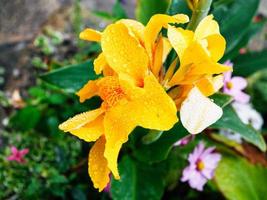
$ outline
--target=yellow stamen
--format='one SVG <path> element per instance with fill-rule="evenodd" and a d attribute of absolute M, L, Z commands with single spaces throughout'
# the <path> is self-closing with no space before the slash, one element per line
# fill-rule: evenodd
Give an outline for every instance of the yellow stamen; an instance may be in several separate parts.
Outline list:
<path fill-rule="evenodd" d="M 197 162 L 197 170 L 202 171 L 205 167 L 204 162 L 200 160 Z"/>
<path fill-rule="evenodd" d="M 233 83 L 231 82 L 227 82 L 226 86 L 228 89 L 232 89 L 233 87 Z"/>

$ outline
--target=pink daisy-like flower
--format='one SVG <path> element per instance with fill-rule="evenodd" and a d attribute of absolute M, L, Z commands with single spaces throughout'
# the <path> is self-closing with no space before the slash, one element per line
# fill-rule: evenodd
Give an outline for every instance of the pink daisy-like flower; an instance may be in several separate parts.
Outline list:
<path fill-rule="evenodd" d="M 250 99 L 250 96 L 242 91 L 244 89 L 247 87 L 247 81 L 245 78 L 237 76 L 233 77 L 232 76 L 232 72 L 227 72 L 225 73 L 224 74 L 224 83 L 223 92 L 232 96 L 236 102 L 243 103 L 248 103 Z M 229 66 L 233 66 L 233 65 L 230 61 L 226 61 L 224 64 Z"/>
<path fill-rule="evenodd" d="M 11 147 L 11 153 L 13 153 L 9 156 L 8 156 L 7 160 L 11 161 L 15 161 L 19 163 L 25 163 L 24 157 L 29 151 L 29 149 L 25 149 L 19 150 L 14 146 Z"/>
<path fill-rule="evenodd" d="M 203 143 L 200 143 L 188 157 L 189 165 L 183 170 L 183 174 L 181 180 L 183 182 L 188 182 L 191 188 L 193 188 L 199 191 L 202 191 L 204 186 L 207 182 L 209 180 L 214 176 L 214 172 L 218 164 L 221 159 L 221 155 L 218 153 L 214 153 L 214 151 L 215 147 L 211 147 L 206 149 Z"/>

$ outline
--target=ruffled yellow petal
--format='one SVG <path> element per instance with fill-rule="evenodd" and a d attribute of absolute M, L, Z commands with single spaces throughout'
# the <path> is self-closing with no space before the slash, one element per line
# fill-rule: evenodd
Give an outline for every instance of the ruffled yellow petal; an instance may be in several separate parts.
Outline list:
<path fill-rule="evenodd" d="M 88 163 L 88 172 L 91 178 L 95 188 L 98 188 L 100 193 L 105 187 L 106 187 L 110 180 L 109 176 L 110 172 L 110 171 L 107 165 L 107 161 L 105 157 L 102 155 L 104 155 L 105 145 L 105 138 L 103 135 L 102 137 L 97 140 L 97 141 L 91 149 L 89 154 Z"/>
<path fill-rule="evenodd" d="M 220 34 L 219 27 L 218 23 L 214 20 L 213 19 L 213 15 L 209 15 L 206 17 L 200 22 L 195 31 L 195 37 L 198 41 L 199 40 L 206 38 L 208 36 L 215 34 Z"/>
<path fill-rule="evenodd" d="M 181 29 L 183 28 L 176 28 L 172 26 L 168 26 L 168 37 L 170 41 L 171 44 L 177 53 L 180 59 L 181 59 L 183 55 L 185 50 L 189 45 L 192 41 L 194 37 L 194 33 L 192 31 Z"/>
<path fill-rule="evenodd" d="M 211 35 L 207 37 L 206 38 L 208 44 L 207 49 L 210 53 L 212 60 L 216 62 L 221 59 L 224 54 L 226 46 L 226 42 L 223 36 L 218 34 L 214 34 L 216 35 Z"/>
<path fill-rule="evenodd" d="M 91 41 L 100 42 L 101 40 L 101 34 L 100 32 L 93 29 L 88 28 L 86 29 L 80 33 L 79 38 L 83 40 Z"/>
<path fill-rule="evenodd" d="M 177 122 L 176 109 L 175 105 L 171 98 L 169 97 L 153 75 L 147 75 L 144 80 L 144 88 L 137 87 L 127 81 L 127 77 L 123 80 L 120 81 L 123 86 L 124 91 L 127 96 L 128 97 L 121 100 L 114 106 L 107 111 L 105 117 L 104 122 L 105 134 L 107 142 L 106 143 L 106 147 L 104 155 L 108 161 L 108 165 L 115 178 L 119 178 L 117 166 L 117 161 L 120 149 L 123 143 L 124 143 L 128 140 L 128 136 L 136 126 L 140 126 L 146 128 L 158 130 L 168 130 Z"/>
<path fill-rule="evenodd" d="M 75 94 L 79 96 L 80 100 L 81 103 L 85 101 L 87 99 L 89 99 L 94 96 L 98 95 L 98 88 L 97 84 L 98 80 L 91 80 L 89 81 Z"/>
<path fill-rule="evenodd" d="M 96 141 L 100 136 L 104 134 L 103 117 L 103 115 L 101 115 L 91 122 L 77 129 L 71 130 L 70 129 L 70 133 L 71 133 L 79 138 L 88 142 Z"/>
<path fill-rule="evenodd" d="M 154 44 L 160 31 L 163 27 L 166 28 L 167 28 L 169 23 L 185 23 L 189 21 L 188 15 L 180 14 L 172 16 L 161 14 L 155 14 L 157 15 L 153 15 L 147 24 L 144 31 L 144 38 L 145 46 L 150 57 L 151 59 L 152 57 L 152 50 L 154 46 Z"/>
<path fill-rule="evenodd" d="M 63 130 L 64 132 L 68 132 L 73 130 L 81 128 L 83 126 L 88 123 L 93 121 L 94 120 L 104 112 L 104 110 L 102 109 L 97 109 L 90 111 L 79 114 L 71 118 L 59 125 L 59 129 Z"/>
<path fill-rule="evenodd" d="M 143 43 L 144 41 L 144 30 L 145 28 L 143 24 L 135 20 L 129 19 L 122 19 L 117 22 L 118 23 L 122 23 L 128 27 L 126 28 L 129 28 L 134 34 L 138 39 L 139 41 Z"/>
<path fill-rule="evenodd" d="M 125 25 L 121 23 L 116 24 L 112 24 L 107 27 L 103 33 L 101 43 L 103 52 L 110 67 L 118 74 L 123 73 L 127 74 L 137 81 L 137 82 L 143 79 L 144 76 L 148 69 L 148 57 L 144 48 L 142 47 L 137 39 L 129 33 L 129 31 Z"/>

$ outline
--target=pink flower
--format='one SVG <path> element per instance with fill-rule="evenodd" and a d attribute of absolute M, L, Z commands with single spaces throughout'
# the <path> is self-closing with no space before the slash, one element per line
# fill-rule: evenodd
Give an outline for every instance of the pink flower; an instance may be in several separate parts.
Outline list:
<path fill-rule="evenodd" d="M 7 160 L 11 161 L 15 161 L 19 163 L 25 163 L 24 157 L 29 151 L 29 149 L 25 149 L 19 150 L 14 146 L 11 147 L 11 153 L 13 153 L 9 156 L 8 156 Z"/>
<path fill-rule="evenodd" d="M 228 72 L 224 73 L 224 83 L 223 92 L 232 96 L 236 102 L 243 103 L 248 103 L 250 99 L 250 96 L 242 91 L 244 89 L 247 87 L 247 82 L 245 78 L 237 76 L 233 77 L 230 76 L 232 76 L 232 72 Z M 233 65 L 230 61 L 228 61 L 223 64 L 230 66 L 234 66 Z"/>
<path fill-rule="evenodd" d="M 200 143 L 189 156 L 188 158 L 189 164 L 183 171 L 183 175 L 182 176 L 181 181 L 184 182 L 188 181 L 191 188 L 193 188 L 199 191 L 202 191 L 204 186 L 208 180 L 212 179 L 215 170 L 218 164 L 221 159 L 221 155 L 213 152 L 215 148 L 213 147 L 205 149 L 204 144 Z"/>

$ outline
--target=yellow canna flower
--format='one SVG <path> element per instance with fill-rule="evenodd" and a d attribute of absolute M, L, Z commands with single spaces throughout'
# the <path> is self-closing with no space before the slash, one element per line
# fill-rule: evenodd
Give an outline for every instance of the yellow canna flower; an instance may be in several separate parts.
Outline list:
<path fill-rule="evenodd" d="M 225 40 L 219 31 L 219 27 L 216 21 L 214 20 L 212 15 L 209 15 L 202 20 L 199 24 L 194 32 L 189 30 L 185 30 L 181 28 L 175 28 L 171 26 L 168 27 L 168 37 L 173 47 L 176 51 L 180 60 L 180 66 L 168 83 L 170 86 L 187 84 L 191 84 L 202 78 L 216 74 L 220 74 L 231 69 L 227 66 L 217 63 L 219 59 L 223 56 L 225 49 L 226 44 Z"/>
<path fill-rule="evenodd" d="M 103 73 L 104 77 L 97 80 L 89 81 L 77 94 L 82 102 L 96 95 L 100 97 L 103 101 L 100 108 L 77 115 L 61 124 L 59 128 L 65 132 L 69 132 L 78 137 L 88 142 L 96 141 L 89 154 L 89 166 L 88 170 L 95 187 L 102 191 L 109 181 L 109 173 L 111 172 L 116 179 L 120 179 L 117 167 L 117 161 L 120 150 L 122 146 L 128 139 L 128 135 L 132 132 L 135 127 L 139 126 L 150 129 L 163 131 L 168 130 L 178 121 L 176 107 L 174 102 L 168 95 L 153 74 L 158 74 L 166 56 L 171 47 L 166 38 L 163 38 L 159 33 L 162 27 L 167 27 L 168 23 L 178 23 L 188 21 L 188 17 L 184 15 L 171 16 L 165 15 L 156 15 L 151 18 L 146 27 L 134 20 L 122 20 L 110 25 L 101 33 L 91 29 L 86 29 L 80 34 L 80 38 L 92 41 L 96 41 L 101 42 L 102 52 L 94 62 L 94 69 L 97 74 Z"/>

